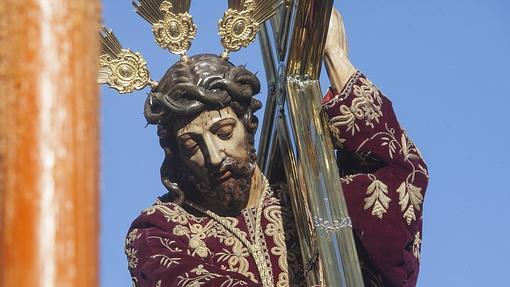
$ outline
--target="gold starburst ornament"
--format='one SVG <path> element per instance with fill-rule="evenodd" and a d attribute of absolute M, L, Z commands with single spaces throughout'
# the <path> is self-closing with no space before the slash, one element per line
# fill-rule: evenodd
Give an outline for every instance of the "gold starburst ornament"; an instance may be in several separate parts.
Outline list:
<path fill-rule="evenodd" d="M 147 63 L 141 54 L 137 52 L 133 52 L 128 49 L 123 49 L 118 40 L 112 31 L 104 28 L 100 32 L 100 37 L 102 45 L 102 54 L 99 59 L 99 68 L 98 83 L 103 84 L 107 84 L 112 88 L 122 94 L 126 93 L 130 93 L 136 90 L 142 89 L 148 85 L 157 85 L 151 80 L 149 71 L 147 68 Z"/>
<path fill-rule="evenodd" d="M 281 0 L 229 0 L 229 8 L 225 13 L 223 17 L 219 22 L 219 34 L 221 37 L 221 42 L 225 49 L 224 53 L 222 55 L 223 58 L 228 58 L 230 52 L 238 51 L 240 48 L 246 47 L 254 41 L 262 23 L 274 15 L 285 1 Z"/>
<path fill-rule="evenodd" d="M 181 56 L 181 60 L 186 61 L 188 51 L 197 32 L 197 28 L 189 12 L 192 0 L 133 0 L 132 3 L 135 8 L 136 13 L 152 25 L 152 31 L 157 44 L 173 53 Z M 99 60 L 100 68 L 98 78 L 99 83 L 108 85 L 122 94 L 129 93 L 143 88 L 149 85 L 153 88 L 157 87 L 157 82 L 151 80 L 146 61 L 140 53 L 122 48 L 118 40 L 111 30 L 104 28 L 99 32 L 102 44 L 102 54 Z M 225 12 L 224 16 L 219 22 L 219 32 L 224 49 L 222 57 L 227 60 L 230 52 L 236 51 L 252 43 L 260 29 L 260 25 L 275 14 L 283 3 L 289 4 L 289 0 L 228 0 L 229 9 Z"/>
<path fill-rule="evenodd" d="M 133 2 L 136 12 L 152 25 L 152 30 L 156 43 L 161 47 L 168 50 L 172 53 L 179 55 L 185 59 L 186 53 L 189 49 L 192 41 L 196 36 L 197 28 L 193 21 L 192 17 L 189 13 L 190 4 L 190 0 L 174 0 L 170 1 L 164 0 L 142 0 Z"/>

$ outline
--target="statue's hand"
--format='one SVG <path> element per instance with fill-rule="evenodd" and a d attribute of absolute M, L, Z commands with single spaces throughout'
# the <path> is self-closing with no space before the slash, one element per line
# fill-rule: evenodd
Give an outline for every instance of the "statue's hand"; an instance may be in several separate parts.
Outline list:
<path fill-rule="evenodd" d="M 335 8 L 333 8 L 330 20 L 328 32 L 325 47 L 325 53 L 336 53 L 340 52 L 344 56 L 346 57 L 348 53 L 347 43 L 345 30 L 342 17 L 338 10 Z"/>
<path fill-rule="evenodd" d="M 332 11 L 324 52 L 324 60 L 331 86 L 338 91 L 341 91 L 352 75 L 356 72 L 356 68 L 352 65 L 348 58 L 348 51 L 345 31 L 342 18 L 339 12 L 335 8 Z"/>

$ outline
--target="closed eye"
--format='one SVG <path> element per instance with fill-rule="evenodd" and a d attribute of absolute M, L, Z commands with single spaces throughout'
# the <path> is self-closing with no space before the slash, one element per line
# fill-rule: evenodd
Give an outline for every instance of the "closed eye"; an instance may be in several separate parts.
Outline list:
<path fill-rule="evenodd" d="M 196 141 L 190 138 L 180 142 L 179 145 L 181 149 L 186 156 L 190 157 L 196 153 L 198 151 L 199 147 L 199 146 Z"/>
<path fill-rule="evenodd" d="M 227 140 L 231 138 L 233 133 L 234 127 L 234 125 L 230 124 L 220 127 L 216 132 L 217 136 L 221 139 L 223 140 Z"/>

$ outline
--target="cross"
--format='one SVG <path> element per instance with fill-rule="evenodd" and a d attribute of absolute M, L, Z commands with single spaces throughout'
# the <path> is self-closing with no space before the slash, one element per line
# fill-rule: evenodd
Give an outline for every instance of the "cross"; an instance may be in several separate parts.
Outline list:
<path fill-rule="evenodd" d="M 263 24 L 259 36 L 268 85 L 268 95 L 259 148 L 258 164 L 271 181 L 286 181 L 290 192 L 305 268 L 305 276 L 308 286 L 340 286 L 344 287 L 363 286 L 359 262 L 352 232 L 352 224 L 342 224 L 350 221 L 341 187 L 340 179 L 327 122 L 323 113 L 320 102 L 322 95 L 319 80 L 322 58 L 333 0 L 289 0 L 288 6 L 284 7 L 271 19 L 272 38 L 268 24 Z"/>

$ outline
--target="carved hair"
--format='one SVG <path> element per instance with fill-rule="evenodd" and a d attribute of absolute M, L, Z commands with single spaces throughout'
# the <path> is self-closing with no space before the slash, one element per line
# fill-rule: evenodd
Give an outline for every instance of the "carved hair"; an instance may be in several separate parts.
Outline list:
<path fill-rule="evenodd" d="M 261 102 L 253 97 L 260 92 L 260 83 L 257 77 L 243 66 L 235 66 L 229 62 L 215 55 L 203 54 L 191 57 L 185 61 L 179 61 L 170 68 L 159 82 L 158 86 L 148 95 L 145 105 L 144 113 L 148 123 L 157 125 L 160 144 L 166 155 L 161 167 L 161 178 L 164 185 L 169 190 L 170 200 L 177 204 L 182 204 L 185 199 L 185 195 L 177 182 L 175 169 L 178 165 L 179 159 L 173 125 L 177 119 L 187 119 L 191 120 L 202 112 L 208 110 L 219 110 L 227 107 L 231 107 L 245 127 L 247 134 L 247 143 L 252 146 L 252 160 L 255 160 L 254 135 L 258 126 L 258 119 L 253 113 L 261 108 Z"/>

